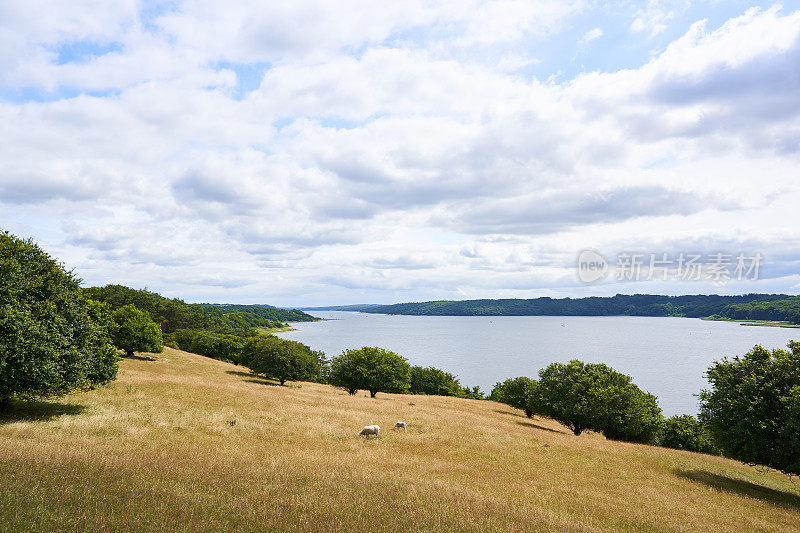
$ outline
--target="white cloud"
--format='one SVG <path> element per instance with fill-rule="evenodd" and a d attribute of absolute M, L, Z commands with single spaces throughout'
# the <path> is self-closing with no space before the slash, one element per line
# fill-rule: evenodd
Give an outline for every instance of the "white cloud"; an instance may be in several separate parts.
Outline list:
<path fill-rule="evenodd" d="M 594 28 L 594 29 L 587 31 L 582 37 L 579 44 L 584 45 L 599 38 L 604 34 L 601 28 Z"/>

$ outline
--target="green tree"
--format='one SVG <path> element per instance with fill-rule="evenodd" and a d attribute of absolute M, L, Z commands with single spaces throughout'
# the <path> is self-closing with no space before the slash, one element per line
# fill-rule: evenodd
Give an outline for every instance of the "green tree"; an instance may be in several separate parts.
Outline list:
<path fill-rule="evenodd" d="M 239 364 L 242 351 L 246 341 L 244 338 L 233 335 L 219 334 L 206 331 L 198 331 L 192 339 L 188 350 L 194 353 L 208 357 L 237 364 Z"/>
<path fill-rule="evenodd" d="M 279 380 L 280 384 L 284 385 L 287 380 L 297 381 L 314 379 L 320 377 L 320 370 L 318 354 L 305 345 L 295 341 L 283 340 L 271 335 L 258 335 L 248 340 L 243 349 L 243 358 L 245 365 L 254 373 Z"/>
<path fill-rule="evenodd" d="M 538 384 L 533 389 L 533 394 L 529 397 L 530 409 L 533 413 L 553 418 L 570 428 L 576 436 L 586 429 L 602 432 L 609 439 L 649 443 L 655 442 L 659 435 L 663 419 L 655 397 L 642 391 L 632 382 L 630 377 L 620 373 L 603 364 L 587 364 L 577 360 L 573 360 L 566 364 L 554 363 L 540 371 Z"/>
<path fill-rule="evenodd" d="M 80 291 L 78 280 L 30 240 L 22 240 L 7 232 L 0 231 L 0 409 L 7 407 L 12 397 L 27 398 L 63 395 L 73 390 L 89 387 L 115 379 L 117 371 L 117 356 L 108 336 L 106 311 L 98 304 L 87 301 Z"/>
<path fill-rule="evenodd" d="M 528 418 L 533 417 L 533 407 L 530 399 L 537 383 L 534 379 L 523 377 L 510 378 L 496 384 L 491 393 L 489 399 L 523 410 Z"/>
<path fill-rule="evenodd" d="M 371 397 L 375 397 L 377 392 L 398 393 L 405 393 L 409 391 L 411 369 L 406 359 L 393 352 L 377 347 L 363 347 L 359 349 L 347 350 L 331 361 L 331 371 L 330 380 L 333 385 L 344 388 L 352 395 L 359 389 L 370 391 Z"/>
<path fill-rule="evenodd" d="M 428 367 L 412 366 L 410 376 L 410 388 L 409 393 L 414 394 L 439 395 L 446 396 L 462 396 L 462 390 L 459 381 L 454 375 L 434 367 Z"/>
<path fill-rule="evenodd" d="M 159 353 L 163 351 L 163 344 L 162 331 L 158 324 L 152 321 L 148 313 L 129 304 L 121 307 L 113 312 L 113 320 L 116 326 L 113 331 L 112 336 L 114 344 L 125 352 L 127 357 L 133 357 L 134 351 Z"/>
<path fill-rule="evenodd" d="M 717 445 L 726 456 L 748 463 L 771 467 L 792 475 L 800 475 L 800 342 L 789 342 L 789 350 L 780 349 L 768 350 L 758 345 L 744 355 L 715 362 L 706 373 L 711 388 L 700 393 L 701 404 L 700 421 L 707 425 Z"/>
<path fill-rule="evenodd" d="M 719 451 L 715 445 L 711 435 L 705 426 L 694 417 L 690 415 L 676 415 L 665 420 L 663 429 L 659 444 L 664 447 L 708 454 L 719 455 Z"/>

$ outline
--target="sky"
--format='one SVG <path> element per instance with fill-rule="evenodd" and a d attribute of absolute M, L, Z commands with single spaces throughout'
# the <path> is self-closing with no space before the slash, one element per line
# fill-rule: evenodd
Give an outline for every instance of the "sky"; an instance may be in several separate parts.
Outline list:
<path fill-rule="evenodd" d="M 265 303 L 287 306 L 406 302 L 437 299 L 569 297 L 623 293 L 695 294 L 800 293 L 800 1 L 780 4 L 731 1 L 651 0 L 647 2 L 543 0 L 317 1 L 62 1 L 6 0 L 0 3 L 0 228 L 35 241 L 89 285 L 119 283 L 197 302 Z M 608 267 L 607 275 L 588 283 L 578 270 L 585 249 Z M 694 256 L 709 269 L 696 278 L 683 276 L 680 258 Z M 750 260 L 749 276 L 736 275 L 737 258 Z M 661 270 L 648 268 L 654 257 L 662 259 Z M 646 273 L 626 269 L 641 262 Z"/>

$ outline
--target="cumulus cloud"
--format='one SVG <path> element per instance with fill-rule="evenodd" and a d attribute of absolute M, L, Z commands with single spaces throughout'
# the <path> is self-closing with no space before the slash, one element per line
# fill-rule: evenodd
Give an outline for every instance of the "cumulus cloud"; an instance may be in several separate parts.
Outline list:
<path fill-rule="evenodd" d="M 580 294 L 593 289 L 579 286 L 572 270 L 576 252 L 589 246 L 606 252 L 699 250 L 762 251 L 770 260 L 771 287 L 792 288 L 800 254 L 796 242 L 800 132 L 800 11 L 750 9 L 716 26 L 700 19 L 651 57 L 626 68 L 597 67 L 557 84 L 541 58 L 551 41 L 608 46 L 615 25 L 596 19 L 596 5 L 582 2 L 487 0 L 420 2 L 295 2 L 287 5 L 186 0 L 155 11 L 120 1 L 44 9 L 28 2 L 5 3 L 0 14 L 0 224 L 40 239 L 91 283 L 118 281 L 196 300 L 275 302 L 294 305 L 440 298 Z M 652 1 L 636 13 L 630 31 L 648 41 L 688 10 L 685 4 Z"/>

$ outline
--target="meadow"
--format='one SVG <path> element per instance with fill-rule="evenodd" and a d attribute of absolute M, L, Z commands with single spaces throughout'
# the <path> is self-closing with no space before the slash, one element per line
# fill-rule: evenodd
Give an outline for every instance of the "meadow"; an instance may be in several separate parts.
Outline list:
<path fill-rule="evenodd" d="M 287 529 L 310 531 L 360 530 L 529 531 L 796 531 L 800 520 L 800 485 L 785 476 L 722 458 L 641 445 L 613 442 L 591 433 L 577 437 L 553 420 L 526 417 L 520 412 L 496 402 L 429 396 L 379 394 L 375 399 L 314 383 L 290 383 L 287 387 L 250 375 L 241 367 L 168 348 L 153 362 L 123 359 L 116 383 L 53 402 L 19 403 L 0 419 L 0 531 L 257 531 Z M 368 423 L 383 427 L 378 440 L 355 436 Z M 399 419 L 409 423 L 407 434 L 390 428 Z"/>

